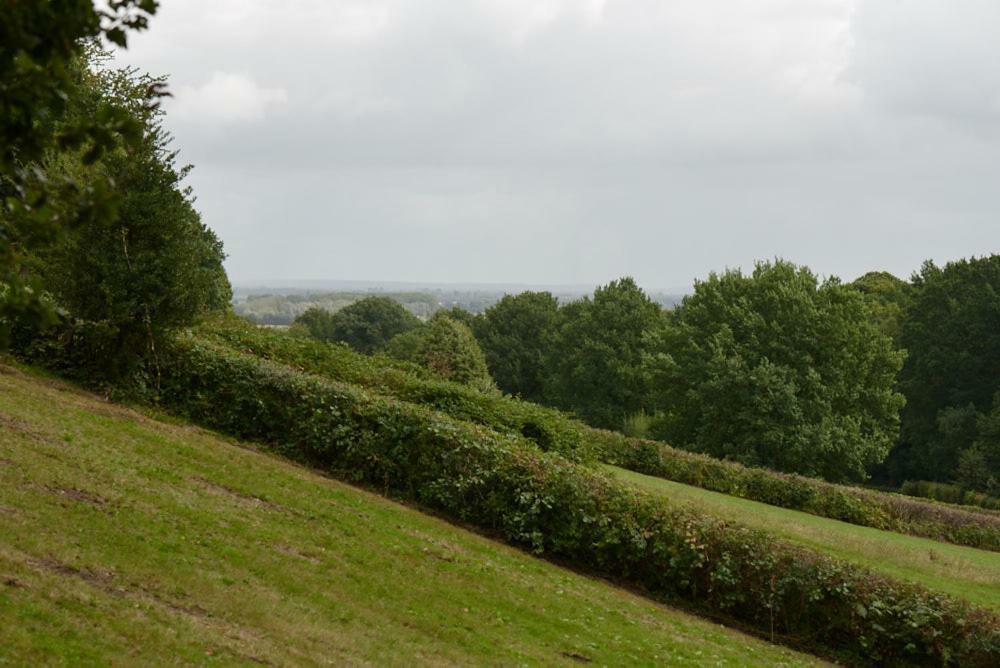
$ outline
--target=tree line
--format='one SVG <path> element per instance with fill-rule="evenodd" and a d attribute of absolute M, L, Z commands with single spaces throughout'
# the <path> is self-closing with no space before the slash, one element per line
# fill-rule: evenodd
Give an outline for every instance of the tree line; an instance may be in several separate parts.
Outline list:
<path fill-rule="evenodd" d="M 390 299 L 370 296 L 334 314 L 314 312 L 301 317 L 296 327 L 317 338 L 345 342 L 358 350 L 426 363 L 426 351 L 416 355 L 417 343 L 442 322 L 468 330 L 459 347 L 467 357 L 483 359 L 499 391 L 569 411 L 592 425 L 659 439 L 690 449 L 737 461 L 834 480 L 874 480 L 893 485 L 916 479 L 958 482 L 966 488 L 996 493 L 1000 470 L 1000 255 L 950 262 L 941 268 L 929 262 L 907 282 L 884 272 L 872 272 L 847 285 L 834 277 L 822 280 L 808 269 L 782 260 L 758 263 L 751 273 L 730 270 L 696 282 L 693 292 L 672 310 L 660 307 L 629 277 L 596 288 L 592 296 L 563 304 L 547 291 L 508 295 L 478 316 L 459 309 L 438 313 L 429 325 L 423 325 Z"/>

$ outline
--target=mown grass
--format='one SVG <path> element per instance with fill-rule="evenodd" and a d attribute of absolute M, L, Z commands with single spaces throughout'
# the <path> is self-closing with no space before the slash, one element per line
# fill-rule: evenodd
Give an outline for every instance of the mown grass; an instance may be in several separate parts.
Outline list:
<path fill-rule="evenodd" d="M 104 402 L 59 383 L 0 366 L 0 663 L 141 664 L 162 663 L 279 664 L 535 664 L 806 665 L 816 660 L 659 605 L 598 580 L 585 578 L 429 516 L 184 424 L 168 424 Z"/>
<path fill-rule="evenodd" d="M 893 577 L 922 584 L 929 588 L 956 596 L 995 610 L 1000 610 L 1000 553 L 982 550 L 850 524 L 689 486 L 615 467 L 604 467 L 621 479 L 679 502 L 690 504 L 700 510 L 753 527 L 762 529 L 789 540 L 873 569 Z"/>

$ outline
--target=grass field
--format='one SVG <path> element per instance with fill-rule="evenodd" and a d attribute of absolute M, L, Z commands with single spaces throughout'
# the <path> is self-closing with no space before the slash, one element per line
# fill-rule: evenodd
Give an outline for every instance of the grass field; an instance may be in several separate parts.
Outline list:
<path fill-rule="evenodd" d="M 900 579 L 921 583 L 929 588 L 960 597 L 989 608 L 1000 611 L 1000 553 L 992 552 L 854 525 L 705 490 L 609 466 L 607 470 L 626 481 L 679 502 L 687 503 L 712 514 L 771 532 L 789 540 L 868 567 Z"/>
<path fill-rule="evenodd" d="M 654 603 L 600 581 L 583 577 L 413 510 L 189 426 L 163 423 L 102 401 L 64 385 L 0 366 L 0 663 L 141 664 L 159 663 L 280 664 L 533 664 L 808 665 L 816 660 Z"/>

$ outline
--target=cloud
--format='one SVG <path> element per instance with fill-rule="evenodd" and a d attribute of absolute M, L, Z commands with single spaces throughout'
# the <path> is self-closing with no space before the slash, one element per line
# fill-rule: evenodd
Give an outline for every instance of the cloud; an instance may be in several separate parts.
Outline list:
<path fill-rule="evenodd" d="M 240 122 L 259 121 L 270 111 L 288 103 L 288 94 L 282 87 L 260 87 L 249 75 L 215 71 L 210 79 L 200 86 L 182 86 L 174 92 L 174 97 L 167 108 L 172 117 L 181 122 L 191 122 L 199 124 L 210 124 L 216 122 Z"/>
<path fill-rule="evenodd" d="M 1000 4 L 993 0 L 696 0 L 304 0 L 292 4 L 263 0 L 170 0 L 122 58 L 156 74 L 169 72 L 175 96 L 166 119 L 184 159 L 197 165 L 191 179 L 207 220 L 227 242 L 234 279 L 272 277 L 554 282 L 597 282 L 628 272 L 652 285 L 674 286 L 713 270 L 779 254 L 846 277 L 879 267 L 906 275 L 923 261 L 1000 250 L 1000 193 L 993 182 L 1000 171 Z"/>
<path fill-rule="evenodd" d="M 861 3 L 851 22 L 855 44 L 847 76 L 863 89 L 866 99 L 884 111 L 903 118 L 924 117 L 951 124 L 976 123 L 1000 123 L 1000 110 L 996 106 L 1000 93 L 1000 50 L 995 39 L 1000 30 L 1000 4 L 992 0 L 964 0 L 958 3 L 939 0 L 904 0 L 893 3 L 869 1 Z"/>

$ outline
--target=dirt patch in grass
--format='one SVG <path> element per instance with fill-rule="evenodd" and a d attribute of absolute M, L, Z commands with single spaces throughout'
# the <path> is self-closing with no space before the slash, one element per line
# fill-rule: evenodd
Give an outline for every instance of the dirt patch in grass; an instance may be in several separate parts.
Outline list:
<path fill-rule="evenodd" d="M 190 479 L 195 483 L 208 490 L 219 495 L 223 495 L 236 500 L 242 505 L 251 507 L 264 508 L 275 511 L 282 511 L 283 507 L 279 505 L 262 498 L 239 491 L 223 484 L 217 483 L 201 477 L 197 476 Z"/>
<path fill-rule="evenodd" d="M 0 412 L 0 429 L 7 430 L 14 432 L 35 441 L 49 444 L 57 442 L 52 436 L 33 428 L 30 424 L 18 418 Z"/>
<path fill-rule="evenodd" d="M 272 544 L 270 547 L 276 551 L 283 554 L 304 560 L 315 565 L 321 564 L 322 562 L 319 558 L 291 546 L 283 544 Z"/>
<path fill-rule="evenodd" d="M 98 506 L 102 506 L 108 503 L 106 499 L 97 494 L 73 487 L 53 487 L 49 486 L 45 488 L 51 493 L 64 498 L 77 502 Z"/>
<path fill-rule="evenodd" d="M 592 663 L 593 660 L 589 657 L 575 652 L 559 652 L 562 656 L 572 660 L 577 663 L 586 664 Z"/>
<path fill-rule="evenodd" d="M 36 559 L 30 559 L 28 563 L 37 569 L 68 577 L 74 577 L 114 595 L 123 595 L 127 592 L 123 588 L 114 586 L 115 572 L 108 570 L 85 568 L 78 568 L 60 561 L 53 557 L 49 556 Z"/>

